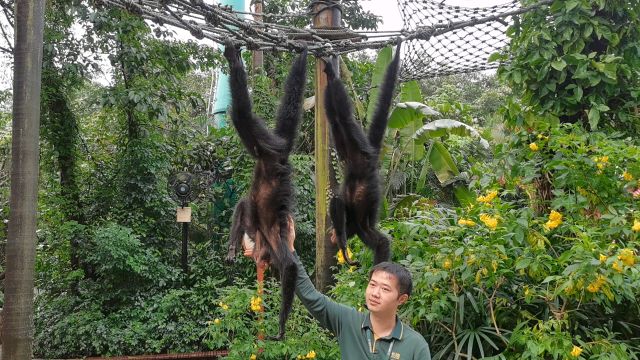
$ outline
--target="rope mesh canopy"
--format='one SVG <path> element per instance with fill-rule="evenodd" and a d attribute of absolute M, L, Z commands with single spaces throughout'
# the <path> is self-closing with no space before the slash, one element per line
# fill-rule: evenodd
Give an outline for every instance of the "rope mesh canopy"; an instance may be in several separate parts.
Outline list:
<path fill-rule="evenodd" d="M 402 67 L 400 77 L 403 81 L 443 75 L 483 70 L 497 67 L 498 63 L 487 63 L 489 55 L 504 48 L 509 43 L 505 32 L 515 16 L 541 6 L 550 4 L 553 0 L 543 0 L 529 7 L 521 7 L 518 0 L 512 0 L 507 4 L 481 8 L 469 8 L 447 5 L 441 0 L 397 0 L 404 23 L 403 31 L 374 33 L 352 31 L 344 27 L 331 29 L 299 28 L 267 22 L 271 19 L 286 16 L 305 16 L 311 18 L 314 14 L 311 10 L 300 14 L 260 14 L 268 21 L 260 21 L 243 16 L 248 13 L 234 11 L 227 7 L 209 4 L 203 0 L 96 0 L 104 5 L 119 7 L 159 24 L 169 24 L 186 30 L 199 39 L 206 38 L 221 44 L 228 37 L 251 50 L 299 51 L 304 47 L 317 56 L 336 55 L 367 49 L 379 49 L 404 40 Z M 328 11 L 339 5 L 339 1 L 327 0 L 314 0 L 311 5 L 324 5 Z"/>
<path fill-rule="evenodd" d="M 425 0 L 399 0 L 399 5 L 404 23 L 404 30 L 415 31 L 423 30 L 427 35 L 431 30 L 431 35 L 422 39 L 409 40 L 404 46 L 403 63 L 401 74 L 401 79 L 417 79 L 436 76 L 470 72 L 496 68 L 498 63 L 489 63 L 488 59 L 491 54 L 504 48 L 509 43 L 508 38 L 505 34 L 508 26 L 513 22 L 509 15 L 501 15 L 517 12 L 520 8 L 519 1 L 515 0 L 505 4 L 481 8 L 469 8 L 447 5 L 443 1 Z M 468 26 L 455 26 L 467 22 Z M 496 20 L 484 21 L 492 18 Z"/>

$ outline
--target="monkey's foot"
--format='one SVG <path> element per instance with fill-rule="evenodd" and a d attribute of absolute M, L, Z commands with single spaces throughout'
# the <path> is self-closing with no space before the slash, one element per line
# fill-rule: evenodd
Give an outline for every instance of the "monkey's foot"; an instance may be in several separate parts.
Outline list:
<path fill-rule="evenodd" d="M 232 62 L 236 62 L 239 57 L 239 53 L 237 48 L 232 39 L 228 38 L 227 38 L 224 43 L 225 46 L 224 53 L 225 58 L 231 63 Z"/>

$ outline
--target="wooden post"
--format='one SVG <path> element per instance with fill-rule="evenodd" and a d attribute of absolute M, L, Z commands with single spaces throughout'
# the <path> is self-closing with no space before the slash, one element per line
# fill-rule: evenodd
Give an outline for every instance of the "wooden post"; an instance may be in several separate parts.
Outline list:
<path fill-rule="evenodd" d="M 255 74 L 262 69 L 264 60 L 263 54 L 263 50 L 254 50 L 252 54 L 252 69 L 254 74 Z M 254 3 L 254 20 L 257 22 L 263 22 L 263 16 L 258 14 L 262 14 L 263 10 L 263 4 L 262 0 L 256 0 L 252 3 Z"/>
<path fill-rule="evenodd" d="M 336 263 L 335 256 L 336 246 L 331 243 L 328 231 L 330 220 L 328 212 L 328 200 L 330 164 L 329 153 L 329 129 L 324 107 L 324 92 L 327 85 L 327 78 L 324 72 L 325 64 L 320 58 L 316 60 L 315 94 L 315 159 L 316 169 L 315 173 L 316 185 L 316 249 L 315 282 L 316 288 L 324 293 L 333 281 L 330 267 Z M 317 2 L 312 8 L 316 14 L 313 20 L 313 28 L 334 28 L 339 26 L 341 21 L 341 12 L 325 2 Z M 339 3 L 333 0 L 328 2 Z"/>

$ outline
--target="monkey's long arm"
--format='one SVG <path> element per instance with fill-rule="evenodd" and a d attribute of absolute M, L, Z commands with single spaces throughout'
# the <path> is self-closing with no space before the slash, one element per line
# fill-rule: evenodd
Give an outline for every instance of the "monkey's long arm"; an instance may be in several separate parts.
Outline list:
<path fill-rule="evenodd" d="M 386 129 L 389 115 L 389 113 L 399 69 L 400 47 L 400 43 L 398 43 L 393 60 L 389 65 L 386 71 L 379 93 L 376 109 L 370 122 L 368 135 L 369 143 L 376 151 L 380 150 Z"/>
<path fill-rule="evenodd" d="M 252 106 L 247 86 L 246 73 L 240 55 L 239 51 L 230 40 L 225 43 L 225 50 L 224 54 L 229 63 L 230 71 L 230 87 L 232 98 L 232 104 L 231 115 L 232 121 L 241 139 L 247 149 L 252 156 L 259 158 L 265 155 L 274 155 L 280 153 L 285 149 L 286 143 L 280 138 L 272 134 L 266 127 L 263 120 L 261 119 L 252 112 Z"/>

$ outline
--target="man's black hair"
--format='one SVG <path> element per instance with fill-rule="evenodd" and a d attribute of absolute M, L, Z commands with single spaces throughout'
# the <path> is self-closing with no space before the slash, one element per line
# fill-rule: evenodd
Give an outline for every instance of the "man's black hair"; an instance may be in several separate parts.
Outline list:
<path fill-rule="evenodd" d="M 382 262 L 372 267 L 369 273 L 369 280 L 375 272 L 382 271 L 395 276 L 398 282 L 399 290 L 399 295 L 406 294 L 410 296 L 412 292 L 412 278 L 410 272 L 403 266 L 397 263 L 391 262 Z"/>

